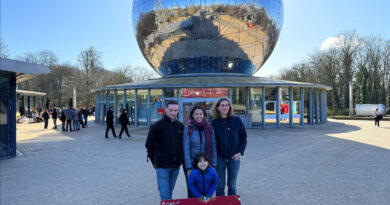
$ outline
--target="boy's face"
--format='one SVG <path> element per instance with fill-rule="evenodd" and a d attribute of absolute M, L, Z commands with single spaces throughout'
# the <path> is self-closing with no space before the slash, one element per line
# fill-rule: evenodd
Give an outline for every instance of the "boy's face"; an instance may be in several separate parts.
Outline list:
<path fill-rule="evenodd" d="M 203 158 L 201 158 L 197 165 L 199 169 L 203 171 L 206 170 L 206 169 L 209 165 L 209 163 Z"/>

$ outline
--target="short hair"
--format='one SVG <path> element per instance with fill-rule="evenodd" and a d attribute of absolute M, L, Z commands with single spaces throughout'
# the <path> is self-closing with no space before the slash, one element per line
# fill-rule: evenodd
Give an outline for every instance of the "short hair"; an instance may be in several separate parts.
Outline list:
<path fill-rule="evenodd" d="M 169 100 L 167 101 L 166 102 L 166 107 L 167 107 L 172 104 L 177 105 L 178 105 L 178 102 L 174 100 Z"/>
<path fill-rule="evenodd" d="M 222 119 L 222 116 L 219 110 L 218 109 L 219 105 L 220 107 L 221 102 L 226 101 L 228 102 L 229 106 L 229 110 L 227 114 L 227 117 L 233 117 L 234 115 L 233 107 L 232 106 L 230 102 L 227 98 L 220 98 L 212 107 L 210 111 L 211 112 L 211 116 L 215 119 Z"/>
<path fill-rule="evenodd" d="M 197 164 L 201 161 L 202 158 L 209 163 L 209 167 L 211 164 L 211 162 L 207 154 L 206 153 L 202 153 L 202 152 L 198 154 L 197 154 L 194 160 L 194 167 L 199 168 Z"/>
<path fill-rule="evenodd" d="M 193 115 L 195 111 L 195 110 L 199 109 L 202 110 L 202 111 L 205 119 L 207 117 L 207 113 L 206 112 L 201 106 L 197 105 L 198 106 L 194 106 L 190 112 L 189 119 L 194 120 Z"/>

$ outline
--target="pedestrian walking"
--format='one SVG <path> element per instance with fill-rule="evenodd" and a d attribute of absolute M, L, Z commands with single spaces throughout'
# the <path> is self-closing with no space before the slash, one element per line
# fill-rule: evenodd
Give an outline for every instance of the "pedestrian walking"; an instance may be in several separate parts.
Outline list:
<path fill-rule="evenodd" d="M 228 195 L 237 195 L 236 182 L 240 166 L 240 159 L 243 155 L 247 144 L 247 134 L 244 126 L 240 118 L 235 116 L 231 104 L 227 98 L 220 98 L 213 106 L 211 109 L 211 113 L 213 118 L 212 125 L 215 133 L 217 152 L 217 172 L 219 176 L 219 184 L 216 191 L 216 196 L 225 196 L 226 172 L 227 170 L 227 177 Z"/>
<path fill-rule="evenodd" d="M 61 123 L 62 121 L 62 131 L 65 131 L 66 115 L 65 117 L 65 108 L 63 108 L 62 110 L 61 108 L 60 119 Z"/>
<path fill-rule="evenodd" d="M 74 113 L 72 107 L 68 106 L 70 107 L 65 111 L 66 121 L 66 133 L 68 130 L 68 126 L 71 133 L 72 130 L 73 132 L 72 128 L 72 122 Z M 73 127 L 74 130 L 76 128 L 74 127 Z"/>
<path fill-rule="evenodd" d="M 57 124 L 56 124 L 58 116 L 57 111 L 57 110 L 54 106 L 52 109 L 52 117 L 54 126 L 53 129 L 57 129 Z"/>
<path fill-rule="evenodd" d="M 121 129 L 119 134 L 119 138 L 120 140 L 123 132 L 124 130 L 129 138 L 131 137 L 131 136 L 128 131 L 127 125 L 129 125 L 130 124 L 126 109 L 124 109 L 119 118 L 119 122 L 121 123 Z"/>
<path fill-rule="evenodd" d="M 79 117 L 79 113 L 78 109 L 74 109 L 73 112 L 74 112 L 73 117 L 73 128 L 75 131 L 80 130 Z"/>
<path fill-rule="evenodd" d="M 87 107 L 84 107 L 84 109 L 82 109 L 82 113 L 84 121 L 84 127 L 87 127 L 88 123 L 88 118 L 89 112 Z"/>
<path fill-rule="evenodd" d="M 379 128 L 380 121 L 382 118 L 383 117 L 379 111 L 379 110 L 377 107 L 376 110 L 374 114 L 375 126 L 378 126 Z"/>
<path fill-rule="evenodd" d="M 189 124 L 184 128 L 183 135 L 184 164 L 183 169 L 186 177 L 187 187 L 187 194 L 189 199 L 195 196 L 192 194 L 188 184 L 188 178 L 192 172 L 195 159 L 196 156 L 201 153 L 205 153 L 208 157 L 210 163 L 213 167 L 217 167 L 217 158 L 215 136 L 211 126 L 207 120 L 207 115 L 205 110 L 200 106 L 196 106 L 190 111 L 189 120 Z"/>
<path fill-rule="evenodd" d="M 47 129 L 49 117 L 50 117 L 49 114 L 46 109 L 45 109 L 42 114 L 42 118 L 44 119 L 44 129 Z"/>
<path fill-rule="evenodd" d="M 112 107 L 109 107 L 109 110 L 107 111 L 106 118 L 106 123 L 107 125 L 105 134 L 105 138 L 109 138 L 108 136 L 108 132 L 110 128 L 112 131 L 113 136 L 116 137 L 117 137 L 115 133 L 114 124 L 114 117 L 112 109 Z"/>
<path fill-rule="evenodd" d="M 147 150 L 148 157 L 151 161 L 154 167 L 156 172 L 158 188 L 161 200 L 165 200 L 172 199 L 172 195 L 180 168 L 180 166 L 183 162 L 183 132 L 184 126 L 181 122 L 177 120 L 178 108 L 178 103 L 175 101 L 167 101 L 165 114 L 162 119 L 161 119 L 151 126 L 147 138 L 145 146 Z"/>

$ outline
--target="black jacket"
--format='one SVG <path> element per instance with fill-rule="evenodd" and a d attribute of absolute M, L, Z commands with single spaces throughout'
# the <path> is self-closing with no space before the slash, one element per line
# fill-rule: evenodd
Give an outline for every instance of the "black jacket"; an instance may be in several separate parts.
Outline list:
<path fill-rule="evenodd" d="M 130 124 L 129 119 L 127 115 L 128 114 L 123 112 L 120 116 L 119 119 L 119 123 L 120 121 L 121 125 L 125 125 L 123 126 Z"/>
<path fill-rule="evenodd" d="M 180 166 L 184 162 L 183 141 L 183 132 L 184 126 L 181 122 L 176 120 L 172 122 L 170 118 L 166 114 L 163 118 L 151 126 L 149 131 L 145 146 L 147 150 L 148 156 L 152 163 L 155 168 L 172 168 Z"/>
<path fill-rule="evenodd" d="M 42 118 L 44 118 L 44 120 L 48 120 L 50 116 L 49 115 L 47 112 L 45 112 L 42 114 Z"/>
<path fill-rule="evenodd" d="M 217 155 L 223 158 L 230 159 L 235 154 L 239 152 L 243 155 L 246 147 L 247 141 L 247 134 L 244 126 L 240 118 L 234 116 L 234 117 L 217 120 L 213 120 L 212 123 L 215 135 L 217 148 Z"/>
<path fill-rule="evenodd" d="M 57 110 L 55 109 L 53 109 L 52 116 L 53 119 L 57 119 L 58 115 L 57 114 Z"/>
<path fill-rule="evenodd" d="M 109 124 L 113 124 L 114 118 L 113 111 L 112 110 L 108 110 L 107 112 L 106 119 L 106 123 Z"/>
<path fill-rule="evenodd" d="M 66 121 L 65 110 L 62 110 L 60 114 L 60 119 L 63 123 L 64 122 Z"/>

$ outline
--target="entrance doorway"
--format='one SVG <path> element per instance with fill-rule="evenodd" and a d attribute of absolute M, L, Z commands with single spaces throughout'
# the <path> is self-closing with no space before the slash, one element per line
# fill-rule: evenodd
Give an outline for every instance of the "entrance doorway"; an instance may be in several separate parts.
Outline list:
<path fill-rule="evenodd" d="M 189 121 L 190 112 L 194 106 L 199 106 L 206 110 L 207 115 L 207 119 L 210 123 L 212 119 L 210 112 L 211 108 L 216 101 L 218 101 L 219 98 L 182 98 L 180 108 L 181 106 L 180 118 L 185 125 L 187 125 Z"/>
<path fill-rule="evenodd" d="M 7 98 L 0 98 L 0 157 L 5 157 L 9 155 L 10 153 L 10 114 L 9 116 L 11 101 L 10 103 L 10 99 L 6 97 Z"/>

